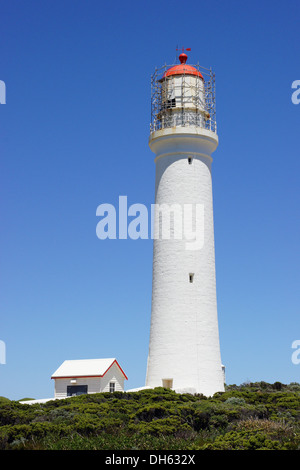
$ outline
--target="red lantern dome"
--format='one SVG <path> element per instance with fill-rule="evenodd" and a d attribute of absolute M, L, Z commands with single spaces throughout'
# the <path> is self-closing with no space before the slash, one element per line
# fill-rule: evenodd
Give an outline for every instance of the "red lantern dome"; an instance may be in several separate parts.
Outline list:
<path fill-rule="evenodd" d="M 197 76 L 204 80 L 203 75 L 194 67 L 186 64 L 186 62 L 188 57 L 185 53 L 181 53 L 183 54 L 180 54 L 179 59 L 181 63 L 172 67 L 165 72 L 162 78 L 162 79 L 175 75 L 190 75 Z"/>

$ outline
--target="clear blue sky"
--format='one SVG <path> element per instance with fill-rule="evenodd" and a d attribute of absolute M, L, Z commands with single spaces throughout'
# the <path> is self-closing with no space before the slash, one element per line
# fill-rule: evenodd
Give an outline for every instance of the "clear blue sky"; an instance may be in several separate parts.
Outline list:
<path fill-rule="evenodd" d="M 213 68 L 216 74 L 219 146 L 214 155 L 213 179 L 218 309 L 222 360 L 226 367 L 226 382 L 239 384 L 247 380 L 288 383 L 300 380 L 300 366 L 292 363 L 292 341 L 300 339 L 299 264 L 299 234 L 300 106 L 291 103 L 292 81 L 299 80 L 300 8 L 298 0 L 228 1 L 127 1 L 102 2 L 98 0 L 1 1 L 1 56 L 0 79 L 6 83 L 6 105 L 0 105 L 1 197 L 1 221 L 0 242 L 1 256 L 0 339 L 6 343 L 6 364 L 0 364 L 0 395 L 15 399 L 26 397 L 45 398 L 53 396 L 54 386 L 50 376 L 65 359 L 116 357 L 128 376 L 127 388 L 142 386 L 145 380 L 151 310 L 152 240 L 99 240 L 96 236 L 96 207 L 102 203 L 117 204 L 119 195 L 127 195 L 129 204 L 141 203 L 149 207 L 154 201 L 154 157 L 148 146 L 150 115 L 150 76 L 156 66 L 175 63 L 177 45 L 193 48 L 187 61 Z"/>

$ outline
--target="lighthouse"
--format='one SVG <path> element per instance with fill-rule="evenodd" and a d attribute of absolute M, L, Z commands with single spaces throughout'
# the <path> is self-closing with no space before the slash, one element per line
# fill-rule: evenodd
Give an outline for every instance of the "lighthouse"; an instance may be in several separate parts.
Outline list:
<path fill-rule="evenodd" d="M 155 156 L 156 175 L 155 183 L 152 300 L 150 335 L 145 387 L 167 387 L 179 392 L 200 393 L 209 396 L 224 389 L 224 368 L 221 361 L 217 307 L 212 185 L 212 155 L 218 145 L 215 105 L 215 77 L 212 70 L 187 63 L 188 56 L 182 52 L 176 65 L 157 68 L 151 78 L 151 119 L 149 145 Z"/>

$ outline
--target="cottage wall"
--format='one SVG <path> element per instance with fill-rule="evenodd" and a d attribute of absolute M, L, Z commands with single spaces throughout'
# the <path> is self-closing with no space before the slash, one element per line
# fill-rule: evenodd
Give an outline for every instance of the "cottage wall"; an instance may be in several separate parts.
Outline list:
<path fill-rule="evenodd" d="M 87 378 L 83 377 L 79 378 L 73 377 L 75 378 L 55 378 L 55 398 L 63 398 L 67 397 L 67 386 L 71 385 L 88 385 L 88 393 L 98 393 L 102 390 L 100 388 L 101 378 L 99 377 L 93 377 Z M 76 379 L 76 384 L 72 383 L 71 380 L 73 380 Z"/>
<path fill-rule="evenodd" d="M 101 379 L 101 391 L 105 392 L 109 392 L 109 386 L 110 382 L 114 382 L 115 384 L 115 391 L 124 391 L 124 378 L 120 371 L 119 367 L 115 364 L 113 364 L 103 377 Z"/>
<path fill-rule="evenodd" d="M 110 384 L 111 382 L 115 383 L 115 391 L 124 391 L 124 378 L 119 368 L 116 364 L 113 364 L 103 377 L 87 377 L 57 378 L 55 380 L 55 398 L 63 398 L 67 397 L 67 387 L 71 385 L 88 385 L 88 394 L 92 393 L 109 392 L 110 390 Z M 71 382 L 76 379 L 76 384 Z"/>

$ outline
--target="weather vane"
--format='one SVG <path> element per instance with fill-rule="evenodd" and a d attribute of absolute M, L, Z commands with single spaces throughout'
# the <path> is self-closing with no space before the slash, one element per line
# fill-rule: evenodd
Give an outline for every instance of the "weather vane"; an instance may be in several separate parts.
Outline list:
<path fill-rule="evenodd" d="M 184 53 L 186 51 L 191 51 L 191 48 L 187 48 L 181 47 L 179 48 L 177 45 L 176 51 L 181 51 L 179 52 Z M 176 59 L 178 60 L 178 55 L 177 53 Z"/>

